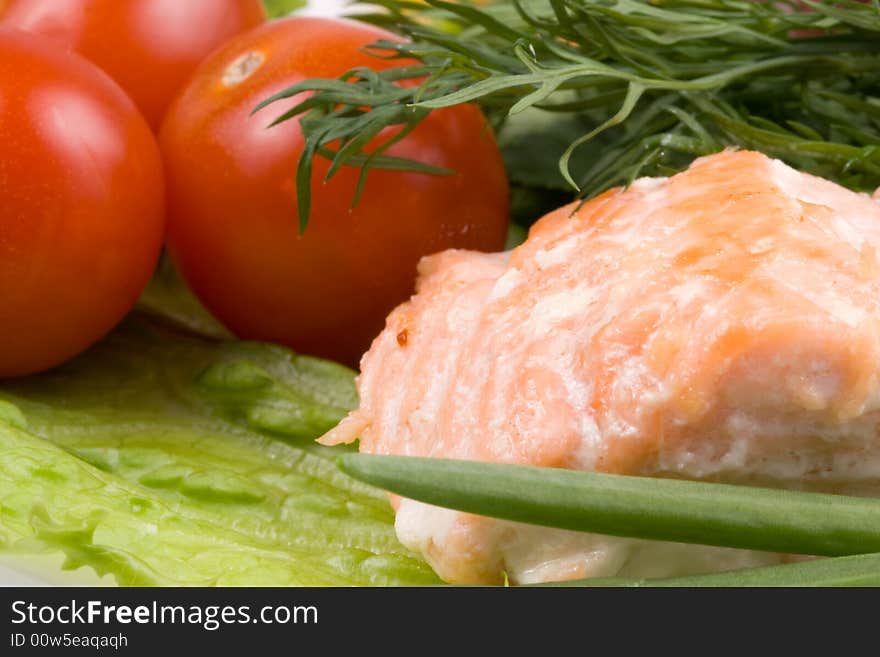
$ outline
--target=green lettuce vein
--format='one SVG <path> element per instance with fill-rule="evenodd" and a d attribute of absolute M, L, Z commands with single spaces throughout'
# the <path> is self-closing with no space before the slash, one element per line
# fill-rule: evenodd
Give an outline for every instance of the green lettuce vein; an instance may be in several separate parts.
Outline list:
<path fill-rule="evenodd" d="M 394 533 L 392 512 L 383 493 L 343 475 L 333 463 L 339 450 L 319 447 L 313 439 L 336 424 L 356 402 L 353 372 L 334 363 L 298 356 L 281 347 L 255 343 L 211 340 L 176 332 L 136 316 L 90 352 L 51 373 L 0 384 L 0 550 L 9 554 L 64 554 L 64 569 L 92 568 L 98 575 L 112 575 L 119 585 L 312 585 L 419 585 L 440 583 L 427 565 L 399 544 Z"/>

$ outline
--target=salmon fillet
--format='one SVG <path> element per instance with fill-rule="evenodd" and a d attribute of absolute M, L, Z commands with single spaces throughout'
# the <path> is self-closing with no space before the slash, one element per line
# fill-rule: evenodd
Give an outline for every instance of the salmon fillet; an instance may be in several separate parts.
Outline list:
<path fill-rule="evenodd" d="M 609 472 L 869 494 L 880 491 L 880 264 L 880 205 L 870 197 L 794 170 L 757 152 L 729 151 L 697 160 L 687 171 L 669 178 L 642 178 L 627 189 L 614 189 L 584 204 L 561 208 L 535 223 L 524 245 L 501 255 L 452 250 L 423 259 L 416 296 L 396 309 L 362 361 L 360 407 L 321 440 L 327 445 L 360 440 L 361 452 L 469 459 Z M 409 500 L 391 499 L 397 510 L 396 530 L 403 543 L 424 555 L 443 579 L 458 583 L 494 583 L 507 574 L 514 583 L 594 576 L 665 576 L 781 562 L 783 555 L 607 537 L 531 527 L 435 508 Z"/>

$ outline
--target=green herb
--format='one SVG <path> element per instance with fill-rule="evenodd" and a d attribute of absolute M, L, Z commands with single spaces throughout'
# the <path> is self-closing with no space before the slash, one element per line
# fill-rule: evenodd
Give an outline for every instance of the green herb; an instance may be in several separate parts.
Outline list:
<path fill-rule="evenodd" d="M 308 180 L 313 154 L 333 160 L 333 172 L 343 165 L 418 169 L 417 163 L 387 157 L 388 143 L 371 153 L 364 152 L 371 136 L 392 125 L 405 135 L 435 109 L 471 102 L 480 104 L 497 127 L 509 118 L 530 108 L 560 117 L 565 141 L 547 140 L 558 163 L 559 177 L 585 197 L 643 175 L 664 175 L 682 169 L 694 158 L 732 145 L 756 149 L 855 189 L 872 189 L 880 183 L 880 5 L 846 0 L 809 1 L 810 13 L 795 2 L 771 0 L 501 0 L 483 6 L 427 0 L 427 4 L 398 0 L 371 0 L 385 11 L 364 18 L 408 36 L 409 42 L 381 41 L 373 49 L 378 56 L 408 58 L 417 62 L 379 72 L 358 68 L 335 80 L 306 80 L 267 100 L 262 106 L 307 90 L 316 93 L 280 116 L 279 122 L 299 116 L 307 144 L 299 163 L 301 179 Z M 301 223 L 307 219 L 309 185 L 300 187 Z M 516 183 L 534 163 L 510 172 Z M 404 80 L 420 83 L 399 87 Z"/>
<path fill-rule="evenodd" d="M 0 562 L 30 566 L 43 554 L 48 561 L 39 565 L 46 579 L 55 582 L 62 554 L 65 569 L 89 568 L 124 585 L 383 585 L 440 583 L 428 566 L 400 545 L 393 531 L 393 514 L 383 493 L 340 474 L 333 461 L 339 450 L 320 447 L 312 440 L 335 424 L 357 403 L 353 371 L 329 362 L 296 356 L 286 349 L 257 343 L 203 340 L 163 329 L 142 318 L 133 318 L 90 352 L 52 372 L 0 384 Z"/>
<path fill-rule="evenodd" d="M 519 522 L 566 529 L 619 536 L 779 552 L 831 556 L 880 552 L 880 499 L 865 498 L 699 482 L 640 477 L 468 461 L 352 454 L 339 457 L 340 468 L 350 475 L 400 495 L 434 505 Z"/>
<path fill-rule="evenodd" d="M 287 15 L 300 8 L 306 4 L 306 0 L 262 0 L 268 16 L 271 18 L 277 18 Z"/>
<path fill-rule="evenodd" d="M 512 223 L 509 228 L 507 240 L 505 245 L 505 249 L 511 249 L 523 243 L 527 237 L 527 233 L 525 229 L 518 225 Z"/>
<path fill-rule="evenodd" d="M 880 586 L 880 554 L 860 555 L 822 559 L 784 565 L 743 569 L 717 573 L 670 578 L 654 579 L 599 578 L 587 580 L 573 580 L 551 584 L 557 586 L 630 587 L 799 587 Z"/>

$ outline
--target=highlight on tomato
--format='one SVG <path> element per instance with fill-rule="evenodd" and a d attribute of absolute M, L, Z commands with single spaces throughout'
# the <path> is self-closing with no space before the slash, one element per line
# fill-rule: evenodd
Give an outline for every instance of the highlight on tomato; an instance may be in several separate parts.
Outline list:
<path fill-rule="evenodd" d="M 304 233 L 299 233 L 296 182 L 297 164 L 303 149 L 303 135 L 296 119 L 268 127 L 288 106 L 277 102 L 251 115 L 255 107 L 269 96 L 308 77 L 335 77 L 359 65 L 379 69 L 402 64 L 370 56 L 363 48 L 381 38 L 398 38 L 374 27 L 339 19 L 291 18 L 270 23 L 235 38 L 203 63 L 169 110 L 160 134 L 169 191 L 169 245 L 180 271 L 204 304 L 239 337 L 278 342 L 304 353 L 331 358 L 354 365 L 384 325 L 386 314 L 413 293 L 417 264 L 422 256 L 453 247 L 491 251 L 503 249 L 508 223 L 508 185 L 501 156 L 482 113 L 474 106 L 460 106 L 433 112 L 414 131 L 387 151 L 388 155 L 417 160 L 456 172 L 451 176 L 373 169 L 358 204 L 352 205 L 360 169 L 345 166 L 325 184 L 329 163 L 319 157 L 313 170 L 310 221 Z"/>
<path fill-rule="evenodd" d="M 161 159 L 154 135 L 128 96 L 104 73 L 82 57 L 59 49 L 51 41 L 16 31 L 0 30 L 0 267 L 0 377 L 17 376 L 48 369 L 77 354 L 101 338 L 131 309 L 154 269 L 162 243 L 164 224 L 164 198 Z"/>
<path fill-rule="evenodd" d="M 260 0 L 0 0 L 0 27 L 8 27 L 43 35 L 85 56 L 115 79 L 132 98 L 152 126 L 157 129 L 168 105 L 202 59 L 228 39 L 266 21 L 265 11 Z"/>

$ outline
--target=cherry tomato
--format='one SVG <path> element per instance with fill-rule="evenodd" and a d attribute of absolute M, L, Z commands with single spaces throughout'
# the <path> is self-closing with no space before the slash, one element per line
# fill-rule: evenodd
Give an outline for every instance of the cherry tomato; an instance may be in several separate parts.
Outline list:
<path fill-rule="evenodd" d="M 164 198 L 161 159 L 154 135 L 130 99 L 105 73 L 78 55 L 61 51 L 49 41 L 17 31 L 0 30 L 0 267 L 0 377 L 16 376 L 49 368 L 79 353 L 109 331 L 130 309 L 148 281 L 161 249 L 164 227 Z"/>
<path fill-rule="evenodd" d="M 0 0 L 0 26 L 11 27 L 47 36 L 82 54 L 109 73 L 131 97 L 153 127 L 158 128 L 167 106 L 201 60 L 229 38 L 265 21 L 265 13 L 260 0 L 4 0 Z"/>
<path fill-rule="evenodd" d="M 275 103 L 250 116 L 256 105 L 270 95 L 308 77 L 335 77 L 358 65 L 378 69 L 400 64 L 367 55 L 363 46 L 393 35 L 359 23 L 335 19 L 293 18 L 267 24 L 235 39 L 203 63 L 169 111 L 160 135 L 169 188 L 169 236 L 171 251 L 184 277 L 208 308 L 239 337 L 279 342 L 298 350 L 354 364 L 383 327 L 386 314 L 413 292 L 417 264 L 421 256 L 452 247 L 498 251 L 504 246 L 508 220 L 508 188 L 501 156 L 480 110 L 468 105 L 435 112 L 387 154 L 418 160 L 457 172 L 451 176 L 382 170 L 370 171 L 361 201 L 351 207 L 359 169 L 344 166 L 326 185 L 327 160 L 315 160 L 310 221 L 303 235 L 299 235 L 295 175 L 304 140 L 297 119 L 267 129 L 267 125 L 290 105 Z"/>

